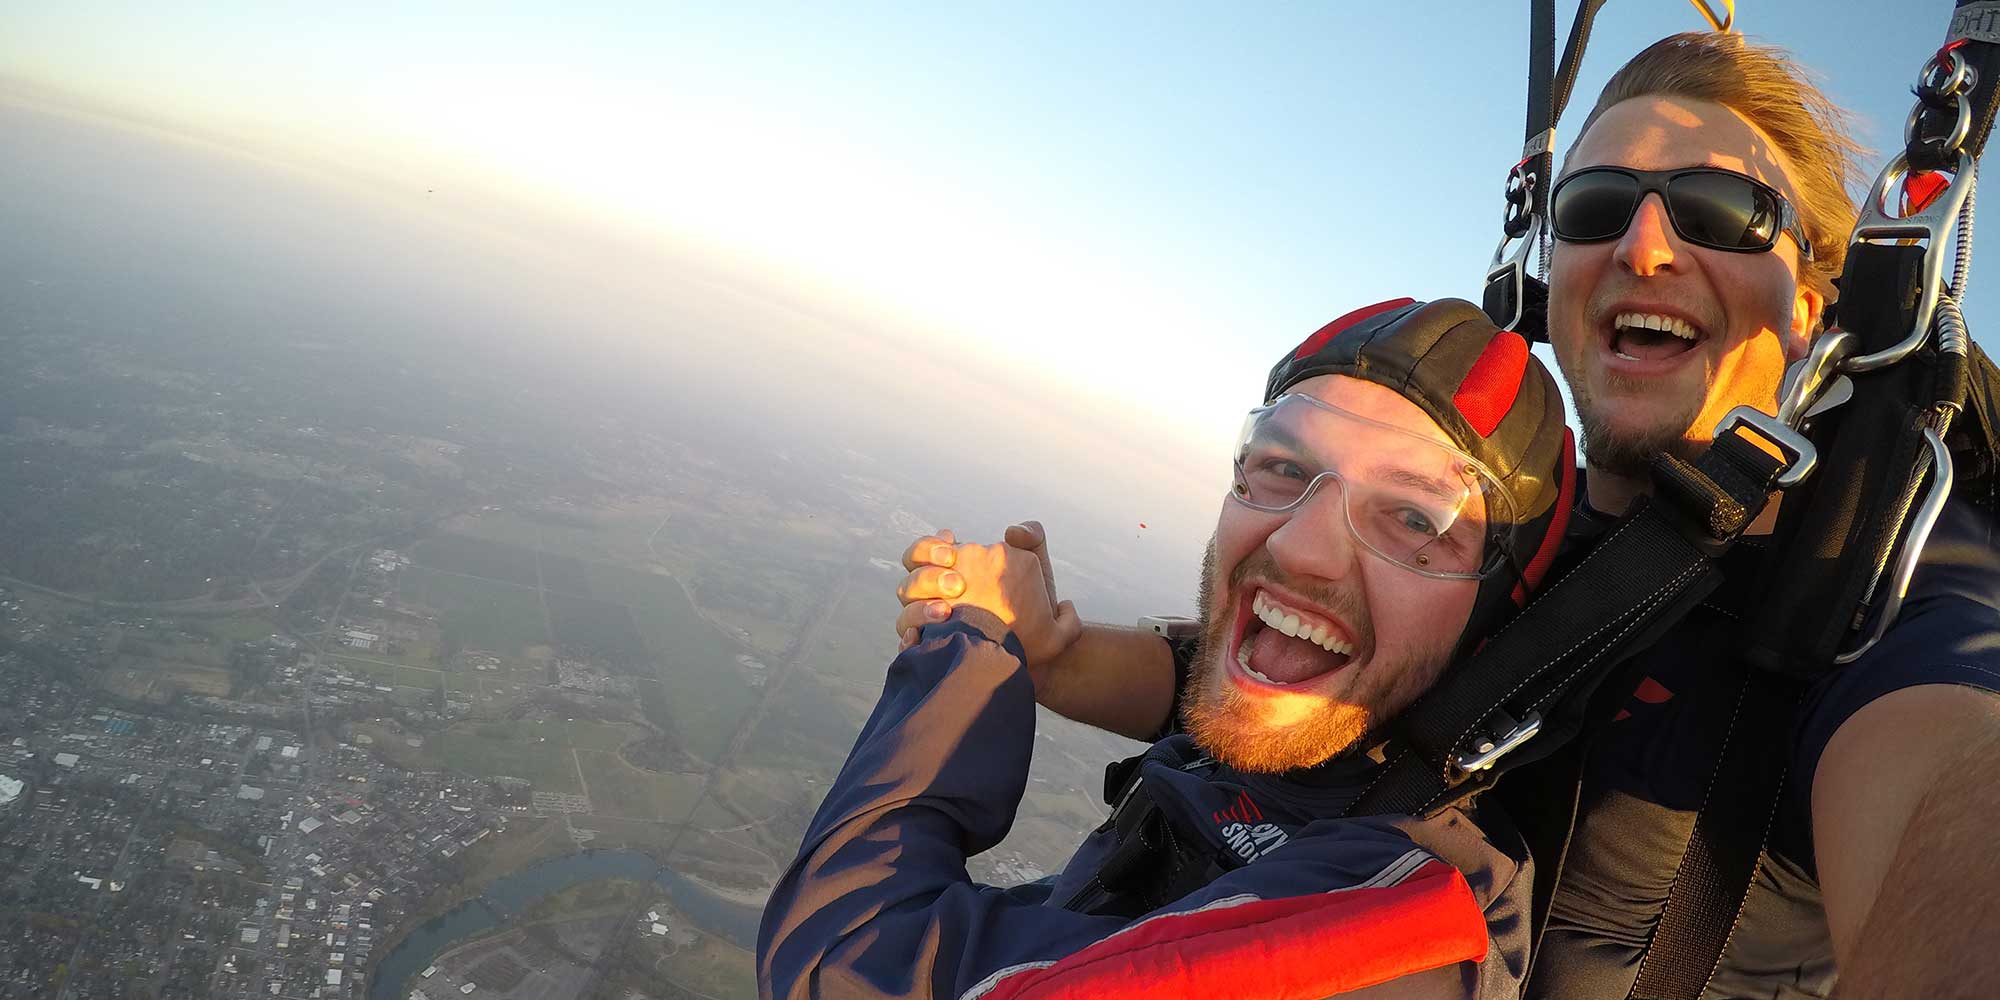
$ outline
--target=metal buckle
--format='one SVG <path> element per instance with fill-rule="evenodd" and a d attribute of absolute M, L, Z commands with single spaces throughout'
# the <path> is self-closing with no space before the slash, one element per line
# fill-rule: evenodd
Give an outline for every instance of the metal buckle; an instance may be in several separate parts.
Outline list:
<path fill-rule="evenodd" d="M 1806 426 L 1815 418 L 1848 402 L 1852 399 L 1854 392 L 1852 379 L 1845 375 L 1837 375 L 1817 399 L 1800 417 L 1800 427 Z"/>
<path fill-rule="evenodd" d="M 1923 549 L 1942 511 L 1953 486 L 1955 466 L 1938 430 L 1926 426 L 1924 434 L 1931 451 L 1932 467 L 1935 473 L 1931 486 L 1910 525 L 1890 577 L 1890 583 L 1871 635 L 1860 646 L 1834 657 L 1834 663 L 1843 665 L 1853 662 L 1879 642 L 1897 616 Z"/>
<path fill-rule="evenodd" d="M 1529 712 L 1517 723 L 1502 711 L 1496 710 L 1494 718 L 1508 724 L 1505 734 L 1480 742 L 1473 752 L 1457 756 L 1453 762 L 1459 770 L 1469 774 L 1490 768 L 1502 757 L 1511 752 L 1539 733 L 1543 719 L 1537 712 Z"/>
<path fill-rule="evenodd" d="M 1788 366 L 1781 385 L 1776 418 L 1786 426 L 1795 428 L 1801 425 L 1803 414 L 1817 403 L 1827 383 L 1827 377 L 1836 371 L 1842 361 L 1852 354 L 1855 338 L 1850 332 L 1836 330 L 1827 332 L 1818 338 L 1807 355 Z"/>
<path fill-rule="evenodd" d="M 1525 280 L 1529 256 L 1538 247 L 1543 224 L 1541 215 L 1530 216 L 1527 231 L 1520 237 L 1504 236 L 1496 247 L 1485 279 L 1483 305 L 1492 321 L 1502 329 L 1515 330 L 1519 325 L 1525 310 Z M 1501 282 L 1497 289 L 1502 297 L 1497 307 L 1495 302 L 1496 282 Z M 1507 247 L 1518 240 L 1518 246 L 1509 254 Z"/>
<path fill-rule="evenodd" d="M 1779 488 L 1793 487 L 1809 476 L 1816 466 L 1817 452 L 1813 444 L 1799 433 L 1772 415 L 1748 405 L 1739 405 L 1728 412 L 1714 430 L 1714 437 L 1720 438 L 1740 426 L 1749 426 L 1785 454 L 1787 464 L 1775 481 Z"/>
<path fill-rule="evenodd" d="M 1899 219 L 1892 219 L 1882 210 L 1887 198 L 1900 192 L 1900 185 L 1909 172 L 1908 154 L 1899 152 L 1881 174 L 1864 202 L 1849 245 L 1878 241 L 1927 240 L 1919 305 L 1910 333 L 1900 342 L 1878 353 L 1848 358 L 1841 366 L 1842 372 L 1857 373 L 1875 370 L 1897 363 L 1919 348 L 1928 335 L 1938 301 L 1947 240 L 1971 189 L 1977 165 L 1961 154 L 1950 186 L 1921 211 Z"/>

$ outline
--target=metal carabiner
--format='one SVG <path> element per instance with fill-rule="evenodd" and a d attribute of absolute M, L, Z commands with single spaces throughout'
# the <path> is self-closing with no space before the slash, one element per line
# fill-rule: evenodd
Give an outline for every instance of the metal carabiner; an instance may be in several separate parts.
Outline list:
<path fill-rule="evenodd" d="M 1927 240 L 1919 304 L 1910 333 L 1899 343 L 1873 354 L 1847 358 L 1840 370 L 1849 374 L 1876 370 L 1898 362 L 1918 349 L 1929 334 L 1940 294 L 1940 284 L 1946 244 L 1972 185 L 1975 170 L 1962 154 L 1953 170 L 1950 187 L 1920 210 L 1903 218 L 1889 218 L 1883 208 L 1909 174 L 1907 153 L 1899 152 L 1877 179 L 1862 207 L 1849 246 L 1874 241 Z"/>
<path fill-rule="evenodd" d="M 1482 304 L 1491 320 L 1502 329 L 1517 330 L 1525 310 L 1527 298 L 1525 288 L 1528 256 L 1538 248 L 1544 223 L 1540 214 L 1529 215 L 1527 230 L 1519 237 L 1504 236 L 1496 247 L 1485 280 Z M 1510 253 L 1507 246 L 1516 241 L 1519 245 Z"/>
<path fill-rule="evenodd" d="M 1924 438 L 1929 447 L 1933 480 L 1924 500 L 1911 522 L 1890 577 L 1889 588 L 1877 615 L 1871 635 L 1857 647 L 1834 657 L 1834 663 L 1843 665 L 1853 662 L 1877 644 L 1897 617 L 1925 545 L 1941 514 L 1953 486 L 1954 464 L 1941 435 L 1935 428 L 1925 427 Z"/>
<path fill-rule="evenodd" d="M 1807 356 L 1792 363 L 1785 372 L 1779 394 L 1776 418 L 1786 426 L 1796 429 L 1801 426 L 1805 414 L 1813 409 L 1823 396 L 1829 384 L 1829 376 L 1837 373 L 1842 362 L 1852 354 L 1856 337 L 1847 331 L 1833 330 L 1825 333 L 1816 340 Z"/>

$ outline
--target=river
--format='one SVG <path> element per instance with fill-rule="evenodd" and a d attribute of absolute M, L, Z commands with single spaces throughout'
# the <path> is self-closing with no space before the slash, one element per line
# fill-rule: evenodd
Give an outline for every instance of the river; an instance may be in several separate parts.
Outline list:
<path fill-rule="evenodd" d="M 746 949 L 754 948 L 759 909 L 724 899 L 643 854 L 625 850 L 597 850 L 563 856 L 511 873 L 489 886 L 483 894 L 421 924 L 375 967 L 368 992 L 369 1000 L 400 1000 L 408 992 L 410 979 L 464 939 L 499 926 L 545 896 L 585 882 L 618 878 L 661 885 L 676 908 L 691 917 L 698 927 Z"/>

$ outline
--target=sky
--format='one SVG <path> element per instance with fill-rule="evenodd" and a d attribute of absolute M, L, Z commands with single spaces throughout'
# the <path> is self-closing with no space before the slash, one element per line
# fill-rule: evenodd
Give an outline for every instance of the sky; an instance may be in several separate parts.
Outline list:
<path fill-rule="evenodd" d="M 1101 420 L 1222 473 L 1229 442 L 1274 358 L 1334 315 L 1395 295 L 1474 297 L 1499 231 L 1501 184 L 1521 145 L 1526 62 L 1526 2 L 1432 5 L 1330 3 L 692 4 L 372 4 L 236 3 L 155 5 L 14 5 L 0 15 L 0 82 L 165 126 L 569 245 L 586 266 L 642 268 L 623 248 L 652 247 L 866 321 L 890 344 L 872 356 L 972 408 L 998 383 L 1034 394 L 1061 420 Z M 1950 0 L 1897 3 L 1898 17 L 1860 0 L 1742 1 L 1739 28 L 1801 54 L 1878 152 L 1897 144 L 1918 66 L 1943 39 Z M 1704 26 L 1691 6 L 1674 2 L 1606 4 L 1576 91 L 1573 126 L 1616 63 L 1663 34 Z M 1974 295 L 1969 311 L 1977 331 L 1986 306 Z"/>

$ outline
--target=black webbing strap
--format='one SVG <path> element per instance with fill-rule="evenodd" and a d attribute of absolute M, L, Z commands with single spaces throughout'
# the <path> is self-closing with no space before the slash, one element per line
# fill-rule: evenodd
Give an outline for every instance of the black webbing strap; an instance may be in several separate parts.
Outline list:
<path fill-rule="evenodd" d="M 1530 194 L 1530 206 L 1535 214 L 1546 219 L 1553 168 L 1553 150 L 1550 136 L 1570 99 L 1596 15 L 1606 0 L 1580 0 L 1560 61 L 1555 56 L 1556 21 L 1554 0 L 1531 0 L 1530 55 L 1524 151 L 1537 182 Z"/>
<path fill-rule="evenodd" d="M 1383 769 L 1347 814 L 1429 814 L 1456 803 L 1487 786 L 1502 771 L 1548 753 L 1575 732 L 1553 732 L 1554 709 L 1573 692 L 1592 690 L 1610 668 L 1677 622 L 1720 582 L 1719 558 L 1762 509 L 1784 464 L 1751 442 L 1741 427 L 1719 438 L 1693 466 L 1665 455 L 1655 459 L 1656 495 L 1639 501 L 1634 510 L 1583 558 L 1463 664 L 1458 665 L 1397 719 Z M 1492 766 L 1468 775 L 1457 765 L 1463 755 L 1478 750 L 1530 716 L 1549 717 L 1540 735 Z"/>
<path fill-rule="evenodd" d="M 1571 96 L 1596 14 L 1606 0 L 1580 0 L 1559 62 L 1555 54 L 1556 24 L 1555 0 L 1530 0 L 1530 19 L 1527 102 L 1523 157 L 1513 174 L 1530 180 L 1517 213 L 1511 209 L 1503 230 L 1509 238 L 1527 238 L 1533 218 L 1547 219 L 1553 175 L 1553 131 Z M 1511 328 L 1531 341 L 1546 341 L 1547 287 L 1520 265 L 1491 272 L 1483 293 L 1482 307 L 1495 322 Z"/>
<path fill-rule="evenodd" d="M 1784 720 L 1792 718 L 1804 687 L 1800 682 L 1762 670 L 1745 669 L 1736 698 L 1703 698 L 1696 710 L 1710 716 L 1702 730 L 1727 733 L 1662 915 L 1641 962 L 1630 1000 L 1696 1000 L 1705 990 L 1733 933 L 1767 840 L 1785 775 Z M 1727 720 L 1714 720 L 1718 713 L 1728 713 Z"/>
<path fill-rule="evenodd" d="M 1863 625 L 1883 567 L 1889 561 L 1917 497 L 1926 446 L 1924 427 L 1943 395 L 1956 392 L 1955 404 L 1965 397 L 1964 371 L 1951 387 L 1941 376 L 1938 353 L 1926 349 L 1884 369 L 1852 375 L 1853 399 L 1822 417 L 1810 431 L 1819 451 L 1820 471 L 1788 497 L 1773 539 L 1777 555 L 1764 571 L 1766 599 L 1745 634 L 1744 657 L 1756 666 L 1803 679 L 1824 674 Z M 1851 247 L 1842 280 L 1841 327 L 1857 338 L 1859 352 L 1876 351 L 1892 345 L 1914 326 L 1924 247 L 1863 242 Z"/>

